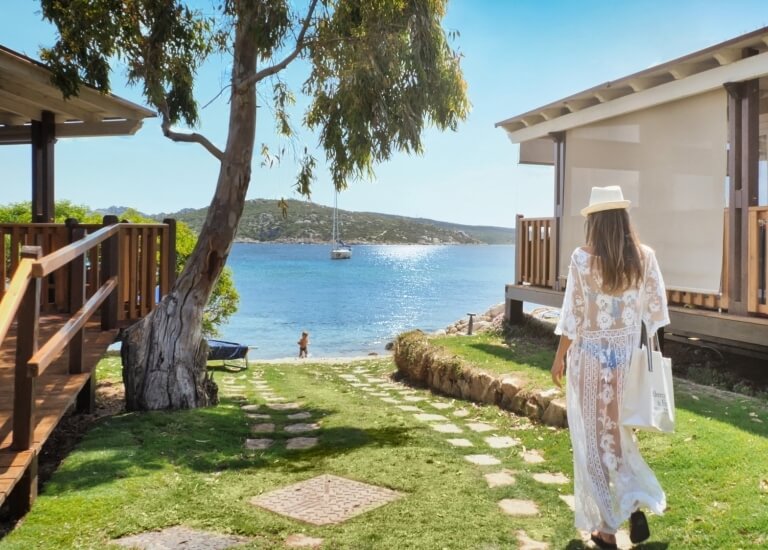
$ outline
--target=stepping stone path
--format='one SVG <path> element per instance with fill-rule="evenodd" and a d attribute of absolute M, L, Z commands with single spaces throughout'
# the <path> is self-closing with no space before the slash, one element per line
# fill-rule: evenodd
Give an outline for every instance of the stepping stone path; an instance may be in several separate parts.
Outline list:
<path fill-rule="evenodd" d="M 115 544 L 132 549 L 149 550 L 179 548 L 207 550 L 224 550 L 238 546 L 250 540 L 244 537 L 207 532 L 177 526 L 158 531 L 154 531 L 121 538 L 111 541 Z"/>
<path fill-rule="evenodd" d="M 510 473 L 506 471 L 490 473 L 484 475 L 487 482 L 489 488 L 501 487 L 506 486 L 513 485 L 516 481 L 514 477 Z"/>
<path fill-rule="evenodd" d="M 469 462 L 474 464 L 483 466 L 490 465 L 497 465 L 501 463 L 501 461 L 493 456 L 484 454 L 478 455 L 465 455 L 464 458 Z"/>
<path fill-rule="evenodd" d="M 419 407 L 411 405 L 398 405 L 397 409 L 398 408 L 404 411 L 409 412 L 420 412 L 422 411 Z"/>
<path fill-rule="evenodd" d="M 469 416 L 470 412 L 465 409 L 459 409 L 455 411 L 454 410 L 452 414 L 457 417 L 465 417 Z"/>
<path fill-rule="evenodd" d="M 405 395 L 403 398 L 404 401 L 415 402 L 423 401 L 426 399 L 423 397 L 411 395 Z"/>
<path fill-rule="evenodd" d="M 307 412 L 299 412 L 297 413 L 289 414 L 288 413 L 287 418 L 291 420 L 299 420 L 311 418 L 311 413 Z"/>
<path fill-rule="evenodd" d="M 314 431 L 320 429 L 320 425 L 316 423 L 296 423 L 296 424 L 285 425 L 284 431 L 288 433 L 301 433 L 305 432 Z"/>
<path fill-rule="evenodd" d="M 264 450 L 268 448 L 275 442 L 271 439 L 261 438 L 263 439 L 246 439 L 245 447 L 249 450 Z"/>
<path fill-rule="evenodd" d="M 261 423 L 259 424 L 255 424 L 251 426 L 251 433 L 271 433 L 275 431 L 275 423 Z"/>
<path fill-rule="evenodd" d="M 532 500 L 510 499 L 503 499 L 497 503 L 504 513 L 514 516 L 535 516 L 539 514 L 538 506 Z"/>
<path fill-rule="evenodd" d="M 495 427 L 486 423 L 476 422 L 471 422 L 466 424 L 470 430 L 481 433 L 495 430 Z"/>
<path fill-rule="evenodd" d="M 523 452 L 522 457 L 525 462 L 531 464 L 536 464 L 545 462 L 545 460 L 538 450 L 527 450 Z"/>
<path fill-rule="evenodd" d="M 536 481 L 545 484 L 565 484 L 569 483 L 569 478 L 561 473 L 537 473 L 532 476 Z"/>
<path fill-rule="evenodd" d="M 442 415 L 422 413 L 423 414 L 415 414 L 414 417 L 418 420 L 427 422 L 436 421 L 447 421 L 448 419 Z"/>
<path fill-rule="evenodd" d="M 492 448 L 498 449 L 505 448 L 509 448 L 520 444 L 519 440 L 511 437 L 505 436 L 497 436 L 493 437 L 488 437 L 484 438 L 485 442 Z"/>
<path fill-rule="evenodd" d="M 454 424 L 447 423 L 445 424 L 430 424 L 430 427 L 435 430 L 442 433 L 462 433 L 462 431 L 459 427 Z"/>
<path fill-rule="evenodd" d="M 382 396 L 381 401 L 392 404 L 397 404 L 401 402 L 400 400 L 394 398 L 388 397 L 383 397 Z"/>
<path fill-rule="evenodd" d="M 248 405 L 245 405 L 241 406 L 241 410 L 248 412 L 254 412 L 259 410 L 261 406 L 262 405 L 256 404 L 252 404 Z"/>
<path fill-rule="evenodd" d="M 439 402 L 431 402 L 431 405 L 436 408 L 441 410 L 448 409 L 453 407 L 451 404 Z"/>
<path fill-rule="evenodd" d="M 573 495 L 559 495 L 559 497 L 571 510 L 575 512 L 575 496 Z"/>
<path fill-rule="evenodd" d="M 312 448 L 318 444 L 319 438 L 315 437 L 297 437 L 286 440 L 286 449 L 293 450 L 300 450 Z"/>
<path fill-rule="evenodd" d="M 272 418 L 269 414 L 247 413 L 246 416 L 247 418 L 257 420 L 268 420 Z"/>
<path fill-rule="evenodd" d="M 473 446 L 472 442 L 466 439 L 460 438 L 456 439 L 447 439 L 447 442 L 454 446 L 459 447 L 471 447 Z"/>
<path fill-rule="evenodd" d="M 267 407 L 273 410 L 280 411 L 299 409 L 300 405 L 297 403 L 272 403 L 267 405 Z"/>

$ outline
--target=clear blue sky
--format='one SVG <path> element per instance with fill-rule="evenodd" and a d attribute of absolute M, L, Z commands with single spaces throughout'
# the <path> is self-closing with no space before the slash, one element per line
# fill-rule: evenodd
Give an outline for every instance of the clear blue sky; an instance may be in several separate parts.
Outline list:
<path fill-rule="evenodd" d="M 340 197 L 340 208 L 415 216 L 471 224 L 513 226 L 516 212 L 535 217 L 552 215 L 552 168 L 517 165 L 517 149 L 493 123 L 600 83 L 620 77 L 768 25 L 768 6 L 764 0 L 601 0 L 451 0 L 445 26 L 461 33 L 455 45 L 464 54 L 463 67 L 473 108 L 468 120 L 454 133 L 427 132 L 425 154 L 418 157 L 399 155 L 377 168 L 375 181 L 354 182 Z M 94 207 L 124 204 L 152 214 L 208 205 L 219 172 L 216 161 L 198 145 L 173 143 L 162 137 L 157 120 L 148 120 L 135 137 L 59 140 L 56 151 L 56 196 Z M 38 2 L 27 0 L 2 0 L 0 43 L 38 59 L 38 47 L 54 43 L 53 27 L 41 21 Z M 30 155 L 28 146 L 1 146 L 2 203 L 29 200 Z M 263 169 L 256 158 L 248 198 L 299 198 L 291 191 L 297 165 L 289 158 L 279 168 Z M 204 67 L 196 90 L 202 104 L 214 97 L 228 77 L 228 59 L 214 58 Z M 226 136 L 226 99 L 220 99 L 202 112 L 200 131 L 221 146 Z M 332 189 L 326 170 L 321 170 L 311 199 L 322 204 L 332 204 Z M 266 142 L 275 147 L 272 123 L 261 110 L 256 143 Z M 115 72 L 114 93 L 143 104 L 139 88 L 124 88 L 120 70 Z M 293 84 L 302 82 L 306 67 L 297 64 L 286 77 Z M 210 10 L 211 0 L 200 0 L 196 3 Z M 312 148 L 317 138 L 301 134 Z"/>

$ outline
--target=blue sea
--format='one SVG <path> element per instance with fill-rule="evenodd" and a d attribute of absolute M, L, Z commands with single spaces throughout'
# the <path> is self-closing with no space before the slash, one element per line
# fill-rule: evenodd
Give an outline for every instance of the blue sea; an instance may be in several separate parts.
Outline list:
<path fill-rule="evenodd" d="M 317 358 L 366 355 L 371 352 L 383 353 L 385 347 L 398 333 L 417 328 L 428 332 L 444 328 L 469 312 L 483 313 L 491 306 L 504 301 L 504 285 L 514 278 L 514 245 L 457 245 L 453 246 L 415 245 L 361 245 L 353 247 L 353 257 L 348 260 L 329 260 L 329 245 L 273 244 L 255 244 L 235 243 L 228 259 L 240 297 L 240 309 L 221 330 L 221 338 L 256 347 L 249 354 L 250 359 L 270 359 L 298 355 L 297 342 L 303 330 L 310 332 L 309 356 Z"/>

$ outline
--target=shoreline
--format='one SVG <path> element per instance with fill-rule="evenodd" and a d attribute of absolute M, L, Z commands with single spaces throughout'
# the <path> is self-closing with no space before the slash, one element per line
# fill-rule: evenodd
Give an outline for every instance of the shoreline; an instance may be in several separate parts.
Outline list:
<path fill-rule="evenodd" d="M 393 354 L 388 352 L 387 353 L 375 355 L 352 356 L 332 357 L 309 357 L 300 359 L 294 356 L 269 359 L 259 359 L 249 360 L 249 365 L 266 364 L 340 364 L 371 360 L 388 359 L 393 359 Z"/>

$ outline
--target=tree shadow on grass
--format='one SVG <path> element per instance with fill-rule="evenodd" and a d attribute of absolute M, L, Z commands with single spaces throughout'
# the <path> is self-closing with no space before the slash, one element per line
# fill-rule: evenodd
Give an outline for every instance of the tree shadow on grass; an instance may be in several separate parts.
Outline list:
<path fill-rule="evenodd" d="M 669 543 L 665 542 L 651 542 L 649 543 L 633 545 L 633 550 L 665 550 L 669 547 Z M 592 548 L 596 548 L 596 546 L 590 546 L 586 544 L 580 539 L 572 539 L 564 548 L 564 550 L 584 550 Z"/>
<path fill-rule="evenodd" d="M 551 350 L 547 348 L 539 348 L 529 343 L 521 342 L 513 342 L 514 348 L 504 343 L 494 344 L 478 342 L 470 344 L 466 346 L 475 349 L 486 354 L 519 364 L 524 364 L 549 373 L 552 365 L 553 354 Z"/>
<path fill-rule="evenodd" d="M 322 420 L 336 411 L 303 407 L 311 415 L 310 419 L 288 419 L 296 410 L 272 411 L 262 407 L 258 412 L 271 414 L 271 419 L 251 419 L 228 399 L 223 404 L 215 408 L 168 412 L 129 413 L 106 419 L 94 426 L 78 447 L 67 459 L 44 488 L 44 495 L 61 495 L 163 470 L 188 469 L 202 474 L 229 470 L 251 470 L 263 468 L 289 473 L 315 469 L 320 461 L 364 447 L 398 447 L 415 438 L 411 428 L 385 427 L 363 429 L 351 426 L 322 427 Z M 296 437 L 318 437 L 320 442 L 312 449 L 286 449 L 287 440 Z M 321 429 L 300 433 L 286 433 L 283 429 L 287 424 L 319 422 Z M 273 444 L 265 450 L 245 450 L 245 439 L 272 438 Z M 252 433 L 250 427 L 259 423 L 274 423 L 274 433 Z"/>

